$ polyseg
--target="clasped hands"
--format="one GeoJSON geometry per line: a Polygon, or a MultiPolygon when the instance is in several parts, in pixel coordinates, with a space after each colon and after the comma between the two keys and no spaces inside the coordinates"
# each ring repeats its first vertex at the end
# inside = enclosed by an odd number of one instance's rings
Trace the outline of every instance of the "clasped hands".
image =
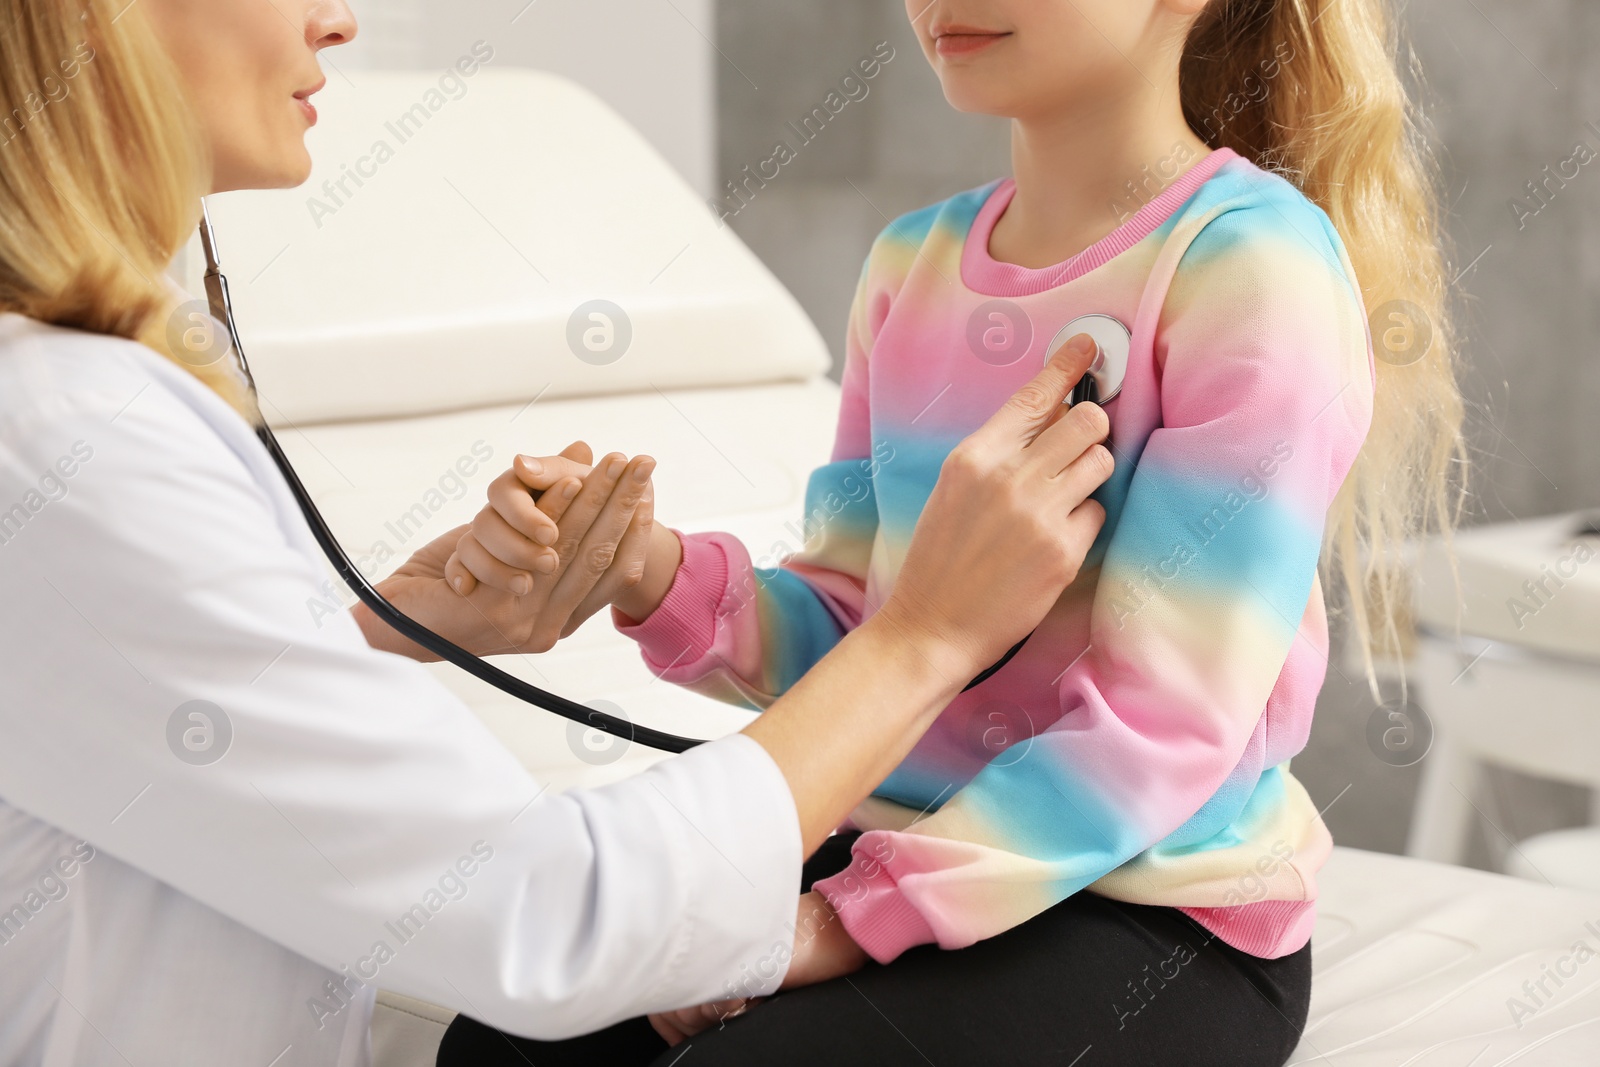
{"type": "MultiPolygon", "coordinates": [[[[551,457],[517,456],[511,468],[490,483],[487,504],[470,523],[453,529],[422,548],[377,587],[404,612],[477,655],[544,652],[609,603],[634,620],[648,615],[665,595],[676,571],[681,550],[675,534],[654,522],[653,457],[610,453],[595,464],[589,445],[579,441],[551,457]]],[[[372,645],[420,659],[434,658],[380,623],[361,605],[355,613],[372,645]]]]}

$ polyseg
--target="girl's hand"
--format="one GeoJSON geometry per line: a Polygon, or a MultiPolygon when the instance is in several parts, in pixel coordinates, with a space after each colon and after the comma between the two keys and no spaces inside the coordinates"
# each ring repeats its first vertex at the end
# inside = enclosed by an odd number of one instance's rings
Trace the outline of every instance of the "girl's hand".
{"type": "Polygon", "coordinates": [[[763,998],[735,998],[727,1000],[707,1003],[693,1007],[648,1015],[648,1021],[657,1034],[672,1048],[706,1030],[721,1026],[727,1019],[741,1015],[751,1007],[760,1003],[763,998]]]}
{"type": "Polygon", "coordinates": [[[899,630],[919,635],[931,648],[947,647],[954,670],[981,669],[994,662],[1041,620],[1077,573],[1106,516],[1103,507],[1088,496],[1113,473],[1113,454],[1100,443],[1108,436],[1109,420],[1101,407],[1087,402],[1065,407],[1061,401],[1087,368],[1096,350],[1093,338],[1080,333],[1058,351],[1043,372],[1010,399],[1000,411],[950,453],[921,516],[893,588],[880,611],[899,630]]]}
{"type": "Polygon", "coordinates": [[[870,959],[869,955],[852,939],[829,902],[822,894],[813,891],[800,896],[794,953],[780,989],[785,990],[833,979],[860,970],[870,959]]]}
{"type": "Polygon", "coordinates": [[[637,624],[649,617],[665,598],[672,585],[682,561],[682,543],[672,530],[658,524],[651,530],[651,539],[646,551],[644,575],[637,584],[624,588],[611,602],[620,618],[614,620],[622,624],[637,624]]]}
{"type": "MultiPolygon", "coordinates": [[[[870,958],[850,937],[827,900],[820,893],[810,892],[799,897],[794,952],[780,990],[787,990],[836,978],[858,971],[870,958]]],[[[739,1015],[762,1002],[763,997],[724,1000],[648,1016],[652,1027],[673,1048],[683,1041],[739,1015]]]]}

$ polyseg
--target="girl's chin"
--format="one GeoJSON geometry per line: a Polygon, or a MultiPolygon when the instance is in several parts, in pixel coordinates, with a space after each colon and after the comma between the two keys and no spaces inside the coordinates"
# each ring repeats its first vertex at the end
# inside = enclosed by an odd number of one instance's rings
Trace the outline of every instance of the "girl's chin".
{"type": "Polygon", "coordinates": [[[1030,96],[1028,85],[1020,83],[1013,72],[1006,71],[993,64],[985,64],[983,69],[967,66],[947,66],[936,70],[946,100],[952,108],[965,113],[994,114],[1003,115],[1030,96]]]}
{"type": "Polygon", "coordinates": [[[987,115],[1005,118],[1014,117],[1015,109],[1011,104],[1011,95],[998,93],[959,82],[954,81],[944,84],[944,94],[949,105],[960,113],[987,115]]]}

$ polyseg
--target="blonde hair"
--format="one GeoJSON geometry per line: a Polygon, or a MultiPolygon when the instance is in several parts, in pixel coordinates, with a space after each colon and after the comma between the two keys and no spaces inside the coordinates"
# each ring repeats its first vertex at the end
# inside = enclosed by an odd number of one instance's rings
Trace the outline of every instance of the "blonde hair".
{"type": "Polygon", "coordinates": [[[176,69],[138,6],[117,0],[0,0],[0,52],[0,309],[47,323],[135,340],[168,357],[201,380],[250,421],[258,419],[252,399],[227,360],[188,359],[172,321],[183,301],[162,275],[197,223],[206,167],[204,145],[176,69]]]}
{"type": "Polygon", "coordinates": [[[1369,316],[1384,311],[1373,324],[1377,379],[1372,428],[1328,516],[1323,555],[1349,611],[1373,696],[1379,700],[1374,654],[1404,650],[1411,591],[1399,552],[1408,539],[1437,530],[1447,541],[1464,503],[1466,453],[1461,430],[1465,407],[1457,384],[1455,343],[1448,312],[1449,285],[1441,236],[1434,167],[1397,61],[1399,46],[1387,0],[1212,0],[1188,32],[1178,78],[1186,121],[1212,147],[1229,147],[1262,167],[1282,173],[1327,213],[1347,247],[1369,316]],[[1419,331],[1411,340],[1420,349],[1424,330],[1432,336],[1426,350],[1391,354],[1382,344],[1391,309],[1419,331]]]}

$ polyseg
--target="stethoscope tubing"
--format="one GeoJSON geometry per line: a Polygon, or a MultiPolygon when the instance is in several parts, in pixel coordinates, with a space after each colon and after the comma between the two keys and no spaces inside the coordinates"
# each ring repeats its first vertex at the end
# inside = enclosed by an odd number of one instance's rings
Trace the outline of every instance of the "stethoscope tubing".
{"type": "Polygon", "coordinates": [[[420,646],[504,692],[523,701],[601,731],[666,752],[679,753],[705,742],[701,739],[689,738],[639,725],[589,707],[543,689],[498,668],[413,619],[389,602],[351,561],[306,490],[270,428],[263,424],[256,433],[288,484],[317,543],[345,584],[378,618],[420,646]]]}
{"type": "MultiPolygon", "coordinates": [[[[384,623],[426,650],[513,697],[602,732],[669,753],[681,753],[705,741],[653,729],[589,707],[543,689],[498,668],[418,622],[390,603],[349,558],[263,416],[255,433],[285,481],[312,534],[342,582],[384,623]]],[[[225,327],[234,358],[254,398],[257,394],[255,382],[242,346],[234,317],[226,278],[221,271],[208,211],[202,202],[201,236],[207,264],[204,280],[211,315],[225,327]]]]}

